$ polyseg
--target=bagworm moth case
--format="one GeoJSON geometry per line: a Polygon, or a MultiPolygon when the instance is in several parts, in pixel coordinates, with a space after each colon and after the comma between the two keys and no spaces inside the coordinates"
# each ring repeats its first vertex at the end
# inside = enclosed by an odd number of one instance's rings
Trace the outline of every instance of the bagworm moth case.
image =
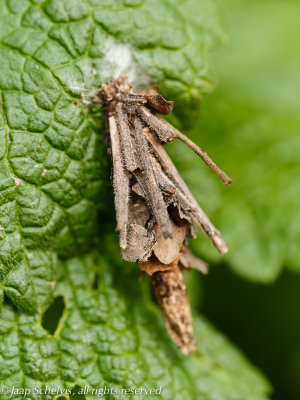
{"type": "Polygon", "coordinates": [[[184,355],[194,351],[196,347],[194,342],[190,308],[186,293],[182,270],[193,267],[203,272],[207,269],[206,264],[192,255],[186,247],[188,237],[195,237],[194,224],[198,225],[202,231],[221,254],[226,252],[227,248],[217,229],[213,226],[188,189],[162,145],[177,138],[184,142],[203,159],[203,160],[220,178],[228,186],[232,180],[193,142],[167,122],[155,114],[169,114],[173,108],[173,102],[167,101],[159,94],[158,89],[154,87],[141,91],[134,91],[132,85],[123,77],[104,84],[98,92],[95,101],[105,108],[109,135],[109,145],[113,169],[112,174],[116,209],[117,229],[120,233],[120,245],[122,258],[127,261],[139,263],[141,269],[151,275],[155,294],[162,311],[168,333],[184,355]]]}

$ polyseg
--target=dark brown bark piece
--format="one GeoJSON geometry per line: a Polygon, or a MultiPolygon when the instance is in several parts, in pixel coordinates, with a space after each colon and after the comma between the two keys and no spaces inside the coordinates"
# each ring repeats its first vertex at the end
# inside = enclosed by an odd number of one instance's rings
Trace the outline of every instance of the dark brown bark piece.
{"type": "Polygon", "coordinates": [[[147,101],[147,107],[148,107],[153,110],[151,111],[157,112],[163,114],[168,114],[172,112],[174,106],[174,102],[172,101],[168,101],[165,99],[160,94],[157,86],[153,86],[155,87],[151,87],[147,88],[140,92],[142,95],[147,101]]]}
{"type": "Polygon", "coordinates": [[[158,93],[154,95],[151,95],[143,94],[147,101],[147,105],[156,112],[166,115],[171,113],[173,109],[174,105],[174,101],[167,101],[158,93]]]}

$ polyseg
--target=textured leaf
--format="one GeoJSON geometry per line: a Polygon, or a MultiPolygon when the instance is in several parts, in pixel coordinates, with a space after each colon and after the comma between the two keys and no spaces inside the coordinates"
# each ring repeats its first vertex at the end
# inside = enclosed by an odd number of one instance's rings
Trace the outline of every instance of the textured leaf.
{"type": "MultiPolygon", "coordinates": [[[[27,397],[33,399],[51,399],[55,396],[39,396],[35,394],[36,388],[56,387],[80,390],[86,386],[90,386],[90,393],[85,399],[99,398],[91,393],[92,388],[115,388],[120,392],[122,388],[158,388],[162,385],[162,394],[152,398],[181,399],[264,400],[269,388],[263,379],[231,344],[202,318],[195,318],[195,329],[200,353],[187,357],[180,355],[174,345],[170,345],[170,341],[166,334],[159,315],[149,299],[143,297],[138,278],[138,273],[134,266],[120,262],[114,267],[107,265],[107,261],[95,254],[78,258],[74,258],[60,264],[60,279],[55,291],[56,296],[63,295],[65,308],[56,332],[52,336],[41,327],[41,316],[20,313],[16,315],[12,306],[7,304],[2,307],[0,334],[0,387],[31,389],[32,393],[27,397]],[[99,287],[95,290],[95,278],[99,287]],[[114,281],[119,274],[119,282],[114,281]],[[127,298],[129,289],[131,296],[127,298]]],[[[139,395],[106,396],[105,398],[135,399],[148,397],[139,395]]],[[[3,399],[20,398],[17,394],[11,397],[3,395],[3,399]]]]}
{"type": "MultiPolygon", "coordinates": [[[[110,209],[106,201],[109,166],[105,155],[104,128],[96,121],[102,114],[88,105],[95,90],[104,81],[125,73],[138,84],[158,83],[165,95],[176,101],[178,115],[191,114],[193,108],[199,105],[200,95],[212,86],[213,79],[207,63],[207,50],[222,37],[216,12],[208,0],[170,3],[166,0],[45,0],[0,0],[0,106],[0,302],[2,306],[0,318],[0,386],[33,389],[27,399],[52,399],[53,395],[37,395],[34,388],[47,386],[77,389],[82,386],[119,388],[163,387],[162,399],[264,400],[270,389],[265,380],[228,341],[215,331],[204,319],[196,318],[195,325],[199,353],[187,358],[181,356],[166,334],[156,307],[146,295],[148,284],[141,291],[134,268],[97,254],[81,256],[97,243],[107,257],[120,252],[108,242],[99,241],[99,231],[105,230],[105,218],[99,224],[96,216],[99,208],[110,209]],[[56,302],[49,306],[54,296],[65,299],[62,317],[56,302]],[[200,12],[199,24],[192,15],[200,12]]],[[[146,398],[126,395],[121,398],[146,398]]],[[[15,394],[12,398],[20,399],[20,394],[15,394]]]]}
{"type": "MultiPolygon", "coordinates": [[[[213,95],[206,98],[203,111],[190,136],[206,150],[233,179],[231,188],[224,188],[200,162],[178,144],[171,145],[173,159],[177,161],[185,179],[208,214],[227,240],[229,251],[225,258],[236,273],[248,279],[263,282],[270,282],[276,278],[284,265],[300,272],[299,242],[300,238],[299,209],[300,186],[299,181],[300,122],[299,113],[299,75],[296,67],[299,63],[299,52],[294,51],[294,38],[300,35],[298,16],[300,9],[299,4],[292,1],[278,2],[273,8],[269,2],[241,3],[231,0],[228,13],[231,30],[231,44],[219,52],[216,62],[220,71],[220,86],[213,95]],[[253,32],[251,28],[254,24],[259,28],[253,32]],[[272,20],[268,17],[272,10],[272,20]]],[[[223,261],[201,236],[193,244],[193,249],[215,263],[223,261]]]]}
{"type": "Polygon", "coordinates": [[[103,185],[107,180],[108,170],[103,146],[104,134],[98,128],[95,111],[88,109],[78,97],[81,93],[85,102],[103,82],[115,76],[126,73],[138,84],[161,83],[162,90],[176,98],[179,111],[182,104],[198,104],[200,93],[212,85],[206,59],[207,49],[222,36],[214,10],[210,10],[210,1],[203,0],[203,13],[211,15],[208,29],[206,20],[197,24],[188,21],[188,8],[192,12],[193,2],[187,2],[185,7],[171,7],[167,1],[149,0],[145,1],[59,0],[36,1],[22,0],[0,0],[0,92],[1,96],[0,121],[0,280],[5,293],[17,306],[29,311],[43,309],[50,299],[55,285],[57,256],[69,257],[87,250],[93,242],[97,229],[96,211],[105,192],[103,185]]]}

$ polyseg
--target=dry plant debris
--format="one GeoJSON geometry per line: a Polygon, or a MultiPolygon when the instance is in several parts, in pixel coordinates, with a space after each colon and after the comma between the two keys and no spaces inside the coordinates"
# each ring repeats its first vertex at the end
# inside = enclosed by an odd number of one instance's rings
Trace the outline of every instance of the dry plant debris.
{"type": "Polygon", "coordinates": [[[120,244],[122,259],[131,262],[138,262],[142,271],[146,271],[152,278],[154,291],[163,314],[168,333],[184,355],[196,350],[193,334],[190,306],[187,297],[182,270],[193,267],[205,273],[208,265],[191,254],[185,246],[188,238],[195,237],[194,224],[198,225],[222,255],[227,252],[227,248],[217,229],[213,226],[188,189],[162,145],[177,138],[187,144],[219,177],[228,186],[232,180],[193,142],[167,122],[155,114],[169,114],[173,108],[173,102],[165,100],[159,93],[157,87],[152,87],[142,91],[134,91],[132,84],[124,77],[105,83],[100,89],[94,101],[105,108],[109,135],[108,141],[113,167],[112,176],[115,198],[117,229],[120,233],[120,244]]]}

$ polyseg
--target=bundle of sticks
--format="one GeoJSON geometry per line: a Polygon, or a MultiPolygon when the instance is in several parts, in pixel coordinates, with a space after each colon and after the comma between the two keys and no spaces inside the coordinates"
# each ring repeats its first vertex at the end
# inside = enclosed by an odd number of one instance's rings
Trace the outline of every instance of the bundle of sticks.
{"type": "Polygon", "coordinates": [[[198,226],[222,255],[227,252],[227,247],[219,233],[202,210],[184,182],[162,145],[178,138],[189,146],[219,177],[228,186],[232,180],[194,143],[165,120],[155,114],[169,114],[173,108],[173,102],[165,100],[159,93],[156,86],[140,91],[134,91],[132,84],[124,77],[103,84],[94,100],[105,108],[109,135],[109,148],[112,159],[112,176],[115,198],[117,229],[120,233],[120,245],[122,258],[127,261],[139,263],[141,269],[151,275],[155,294],[162,311],[168,333],[184,355],[196,350],[191,320],[191,313],[182,273],[184,269],[195,268],[205,273],[207,269],[207,264],[193,256],[186,246],[188,238],[195,237],[194,223],[198,226]]]}

